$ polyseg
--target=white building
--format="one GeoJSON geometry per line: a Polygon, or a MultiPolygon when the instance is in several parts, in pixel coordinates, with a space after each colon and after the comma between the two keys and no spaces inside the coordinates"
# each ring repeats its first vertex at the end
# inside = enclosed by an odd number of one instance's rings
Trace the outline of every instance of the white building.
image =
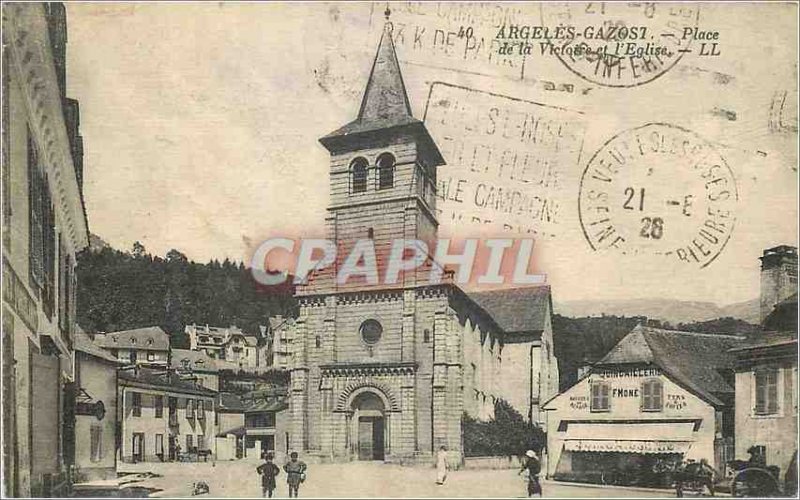
{"type": "Polygon", "coordinates": [[[232,326],[227,328],[204,326],[194,324],[186,326],[185,331],[188,335],[190,340],[190,349],[204,351],[210,358],[225,360],[237,366],[241,369],[255,369],[266,365],[266,360],[259,358],[260,348],[266,341],[262,338],[260,342],[258,337],[245,334],[239,328],[232,326]]]}
{"type": "Polygon", "coordinates": [[[168,335],[160,327],[156,326],[94,335],[94,342],[99,346],[108,351],[124,365],[135,365],[156,368],[167,368],[169,361],[170,340],[168,335]]]}
{"type": "Polygon", "coordinates": [[[658,461],[673,463],[682,459],[706,459],[711,466],[722,472],[726,461],[731,459],[734,422],[733,356],[728,350],[742,343],[742,337],[673,331],[637,326],[627,335],[577,383],[544,405],[548,426],[548,444],[547,476],[557,479],[626,484],[635,480],[640,486],[650,480],[657,481],[651,474],[658,461]]]}

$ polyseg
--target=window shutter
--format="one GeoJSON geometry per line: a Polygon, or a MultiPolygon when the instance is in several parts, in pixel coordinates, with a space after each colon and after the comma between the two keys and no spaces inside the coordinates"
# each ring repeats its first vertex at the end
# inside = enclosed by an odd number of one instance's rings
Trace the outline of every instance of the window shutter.
{"type": "Polygon", "coordinates": [[[642,389],[642,394],[640,400],[640,410],[644,410],[649,409],[650,405],[649,404],[649,397],[650,385],[649,381],[645,380],[642,384],[641,391],[642,389]]]}
{"type": "Polygon", "coordinates": [[[608,384],[602,383],[600,386],[600,408],[606,411],[609,407],[609,388],[608,384]]]}
{"type": "Polygon", "coordinates": [[[663,386],[661,381],[654,381],[654,388],[653,397],[655,401],[653,407],[658,410],[662,410],[663,406],[663,386]]]}
{"type": "Polygon", "coordinates": [[[755,398],[755,414],[764,414],[766,411],[766,400],[765,373],[757,370],[754,374],[755,398]]]}
{"type": "Polygon", "coordinates": [[[768,372],[767,397],[767,409],[768,413],[773,414],[778,412],[778,374],[777,370],[772,370],[768,372]]]}
{"type": "Polygon", "coordinates": [[[28,130],[28,176],[29,198],[29,255],[30,277],[34,284],[40,288],[44,285],[43,273],[44,269],[43,258],[43,225],[41,175],[38,164],[38,153],[30,130],[28,130]]]}

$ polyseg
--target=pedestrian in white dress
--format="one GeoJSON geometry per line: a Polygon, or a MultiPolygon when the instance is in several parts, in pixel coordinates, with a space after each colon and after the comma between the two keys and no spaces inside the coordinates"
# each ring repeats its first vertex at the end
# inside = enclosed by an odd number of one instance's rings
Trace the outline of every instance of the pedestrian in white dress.
{"type": "Polygon", "coordinates": [[[448,460],[447,459],[447,449],[445,446],[441,446],[437,454],[437,476],[436,485],[443,485],[447,477],[448,460]]]}

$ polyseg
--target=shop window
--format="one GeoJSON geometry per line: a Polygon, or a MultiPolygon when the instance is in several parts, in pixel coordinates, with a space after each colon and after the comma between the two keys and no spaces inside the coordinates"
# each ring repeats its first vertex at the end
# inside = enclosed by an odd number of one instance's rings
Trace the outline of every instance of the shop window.
{"type": "Polygon", "coordinates": [[[365,192],[367,188],[368,164],[364,158],[359,157],[353,160],[350,166],[351,188],[351,193],[358,193],[365,192]]]}
{"type": "Polygon", "coordinates": [[[142,404],[141,399],[141,393],[135,392],[131,392],[132,410],[132,415],[135,417],[140,417],[141,415],[142,404]]]}
{"type": "Polygon", "coordinates": [[[163,396],[159,395],[155,395],[155,418],[163,418],[163,411],[164,403],[163,396]]]}
{"type": "Polygon", "coordinates": [[[188,434],[186,436],[186,450],[187,452],[193,449],[194,445],[193,440],[194,435],[188,434]]]}
{"type": "Polygon", "coordinates": [[[645,380],[642,385],[642,411],[661,411],[663,408],[663,384],[659,379],[645,380]]]}
{"type": "Polygon", "coordinates": [[[594,382],[591,386],[591,411],[610,411],[610,385],[604,382],[594,382]]]}
{"type": "Polygon", "coordinates": [[[245,414],[245,426],[248,428],[274,428],[276,420],[274,412],[260,412],[256,413],[245,414]]]}
{"type": "Polygon", "coordinates": [[[396,163],[395,158],[391,153],[383,153],[377,158],[378,176],[378,190],[389,189],[393,187],[395,164],[396,163]]]}
{"type": "Polygon", "coordinates": [[[755,372],[755,414],[760,415],[772,415],[778,413],[778,369],[760,369],[755,372]]]}

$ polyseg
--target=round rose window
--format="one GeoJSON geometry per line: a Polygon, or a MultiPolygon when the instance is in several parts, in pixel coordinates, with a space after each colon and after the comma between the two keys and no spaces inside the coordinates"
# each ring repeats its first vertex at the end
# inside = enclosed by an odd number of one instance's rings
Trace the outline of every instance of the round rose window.
{"type": "Polygon", "coordinates": [[[377,320],[370,319],[363,322],[360,327],[360,333],[364,342],[368,344],[375,344],[380,340],[383,330],[381,325],[377,320]]]}

